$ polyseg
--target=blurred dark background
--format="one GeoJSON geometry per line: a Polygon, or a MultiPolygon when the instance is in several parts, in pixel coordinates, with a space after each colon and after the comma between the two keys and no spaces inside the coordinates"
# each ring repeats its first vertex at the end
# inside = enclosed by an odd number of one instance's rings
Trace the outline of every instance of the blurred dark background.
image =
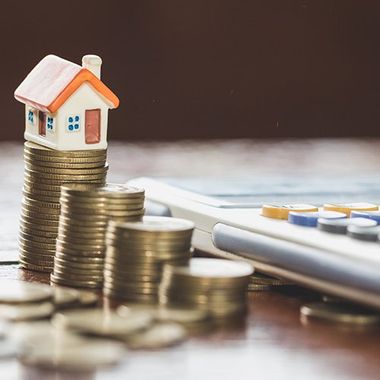
{"type": "Polygon", "coordinates": [[[368,0],[297,0],[211,0],[91,1],[87,0],[65,1],[6,1],[1,1],[0,26],[1,65],[0,76],[0,95],[2,114],[1,140],[12,139],[22,140],[24,124],[23,106],[12,98],[14,90],[26,75],[43,56],[53,53],[78,63],[86,52],[98,54],[103,58],[102,79],[121,98],[120,108],[110,112],[109,137],[115,139],[155,139],[257,137],[372,136],[379,136],[380,62],[380,2],[368,0]]]}

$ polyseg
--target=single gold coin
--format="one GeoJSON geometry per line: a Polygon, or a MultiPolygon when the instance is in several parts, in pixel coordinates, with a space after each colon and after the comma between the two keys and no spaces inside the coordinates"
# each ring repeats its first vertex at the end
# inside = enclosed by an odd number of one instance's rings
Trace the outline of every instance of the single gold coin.
{"type": "Polygon", "coordinates": [[[317,302],[303,305],[300,310],[302,316],[320,319],[332,322],[362,325],[372,325],[380,323],[380,313],[376,311],[359,306],[339,301],[340,302],[317,302]]]}
{"type": "Polygon", "coordinates": [[[348,216],[350,216],[352,210],[353,211],[376,211],[380,208],[378,206],[370,203],[360,202],[362,203],[358,203],[336,204],[330,204],[328,203],[324,204],[323,209],[326,211],[335,211],[344,213],[348,216]]]}
{"type": "Polygon", "coordinates": [[[287,220],[288,218],[289,212],[314,212],[318,211],[318,208],[314,206],[306,204],[288,204],[284,205],[264,204],[261,210],[261,215],[269,218],[278,219],[282,219],[287,220]]]}
{"type": "Polygon", "coordinates": [[[158,323],[147,329],[127,337],[127,344],[130,349],[151,349],[162,348],[174,345],[179,343],[186,339],[187,334],[185,329],[179,324],[172,322],[167,322],[165,323],[158,323]]]}

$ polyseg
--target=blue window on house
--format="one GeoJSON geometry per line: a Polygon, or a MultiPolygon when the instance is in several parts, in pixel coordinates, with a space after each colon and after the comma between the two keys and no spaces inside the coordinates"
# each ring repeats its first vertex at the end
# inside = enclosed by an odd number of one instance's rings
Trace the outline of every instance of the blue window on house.
{"type": "Polygon", "coordinates": [[[47,117],[47,130],[51,132],[53,132],[54,128],[53,130],[53,120],[55,120],[51,117],[47,117]]]}
{"type": "Polygon", "coordinates": [[[28,113],[28,120],[30,124],[34,124],[34,112],[31,110],[29,110],[28,113]]]}
{"type": "Polygon", "coordinates": [[[79,115],[75,115],[73,116],[69,116],[68,119],[67,129],[69,132],[73,132],[81,130],[80,129],[80,117],[79,115]]]}

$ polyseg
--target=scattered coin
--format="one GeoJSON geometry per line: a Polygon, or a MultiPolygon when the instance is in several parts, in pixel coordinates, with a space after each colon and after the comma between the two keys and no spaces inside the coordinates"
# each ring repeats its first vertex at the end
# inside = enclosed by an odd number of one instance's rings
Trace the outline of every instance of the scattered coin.
{"type": "Polygon", "coordinates": [[[54,326],[82,333],[100,336],[117,337],[123,337],[136,331],[147,328],[152,323],[153,319],[149,313],[142,311],[135,310],[135,311],[130,310],[129,313],[124,313],[123,317],[114,312],[100,309],[80,309],[57,313],[53,318],[52,322],[54,326]]]}
{"type": "Polygon", "coordinates": [[[28,303],[26,304],[0,305],[0,318],[2,318],[11,321],[21,321],[37,319],[42,319],[50,317],[54,311],[54,305],[50,302],[45,302],[41,303],[28,303]]]}
{"type": "Polygon", "coordinates": [[[333,322],[363,325],[371,325],[380,323],[380,314],[376,311],[359,306],[339,301],[338,302],[331,301],[327,302],[317,302],[301,306],[300,313],[306,317],[316,318],[333,322]]]}
{"type": "Polygon", "coordinates": [[[155,349],[162,348],[174,345],[179,343],[186,339],[187,334],[185,328],[179,324],[172,322],[165,322],[156,324],[144,331],[131,335],[127,337],[127,344],[129,348],[134,349],[155,349]]]}
{"type": "Polygon", "coordinates": [[[91,306],[96,305],[99,301],[99,297],[96,293],[89,291],[85,291],[81,290],[83,291],[79,291],[79,306],[91,306]]]}
{"type": "Polygon", "coordinates": [[[20,360],[23,364],[46,368],[51,368],[63,370],[80,371],[93,370],[97,368],[106,367],[115,365],[121,361],[125,355],[125,349],[122,344],[114,341],[94,339],[82,338],[76,345],[59,342],[55,345],[42,345],[28,349],[21,353],[20,360]]]}
{"type": "Polygon", "coordinates": [[[16,304],[21,303],[33,302],[46,301],[52,299],[53,295],[53,290],[49,286],[40,284],[30,283],[22,281],[12,280],[0,280],[0,303],[16,304]]]}
{"type": "Polygon", "coordinates": [[[152,305],[130,304],[125,305],[118,306],[117,313],[122,316],[128,315],[131,310],[140,310],[145,311],[149,313],[153,316],[154,320],[160,322],[175,322],[180,324],[190,329],[195,326],[200,325],[208,325],[210,321],[210,316],[208,312],[203,310],[186,308],[174,308],[170,307],[168,308],[161,305],[152,305]]]}
{"type": "Polygon", "coordinates": [[[63,308],[74,305],[74,304],[78,303],[80,296],[79,292],[78,290],[61,287],[55,286],[57,287],[53,287],[54,294],[53,298],[53,302],[56,308],[63,308]]]}

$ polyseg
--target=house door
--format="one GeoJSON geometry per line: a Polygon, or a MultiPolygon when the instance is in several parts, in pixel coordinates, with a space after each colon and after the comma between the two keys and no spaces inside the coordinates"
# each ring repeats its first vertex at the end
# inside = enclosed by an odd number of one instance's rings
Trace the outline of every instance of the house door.
{"type": "Polygon", "coordinates": [[[43,112],[39,111],[38,114],[38,121],[39,135],[44,136],[46,136],[46,114],[43,112]]]}
{"type": "Polygon", "coordinates": [[[85,140],[86,144],[92,144],[99,143],[100,141],[101,134],[100,127],[100,109],[94,109],[92,110],[86,110],[85,113],[85,140]]]}

